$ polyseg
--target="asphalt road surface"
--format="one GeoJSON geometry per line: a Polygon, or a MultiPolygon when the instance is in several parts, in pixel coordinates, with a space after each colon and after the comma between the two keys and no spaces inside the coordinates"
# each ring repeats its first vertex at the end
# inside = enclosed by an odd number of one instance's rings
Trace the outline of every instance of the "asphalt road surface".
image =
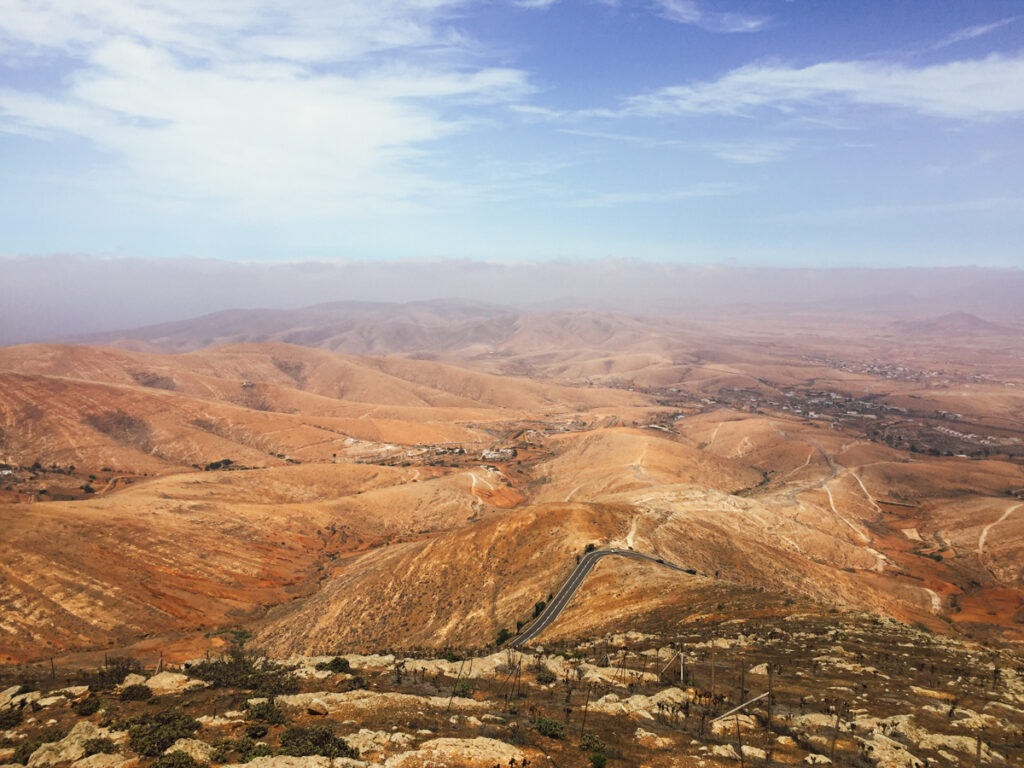
{"type": "Polygon", "coordinates": [[[686,569],[657,557],[628,550],[614,549],[603,549],[585,553],[566,581],[539,615],[530,625],[528,629],[509,643],[510,647],[519,647],[529,642],[556,620],[582,584],[587,575],[601,558],[609,556],[617,556],[649,561],[661,566],[685,573],[694,573],[694,571],[686,569]]]}

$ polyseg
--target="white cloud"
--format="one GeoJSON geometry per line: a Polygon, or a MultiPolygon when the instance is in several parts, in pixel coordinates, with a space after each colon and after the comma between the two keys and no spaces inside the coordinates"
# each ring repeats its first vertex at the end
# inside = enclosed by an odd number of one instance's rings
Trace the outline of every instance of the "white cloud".
{"type": "Polygon", "coordinates": [[[780,142],[733,142],[713,145],[710,148],[712,154],[720,159],[743,165],[760,164],[778,161],[788,154],[792,148],[792,143],[780,142]]]}
{"type": "Polygon", "coordinates": [[[714,32],[731,33],[751,32],[761,30],[768,22],[767,18],[732,12],[717,12],[705,10],[694,0],[655,0],[655,5],[664,18],[677,23],[697,26],[714,32]]]}
{"type": "Polygon", "coordinates": [[[1019,16],[1005,18],[991,23],[977,25],[961,29],[956,31],[944,39],[932,46],[935,49],[943,48],[952,45],[980,37],[1014,22],[1022,17],[1019,16]]]}
{"type": "Polygon", "coordinates": [[[668,87],[629,99],[621,114],[653,116],[708,113],[746,116],[764,108],[791,113],[803,107],[828,105],[834,103],[899,108],[930,116],[965,119],[985,119],[1024,112],[1024,57],[1012,58],[994,55],[980,60],[957,61],[917,68],[871,61],[825,62],[801,68],[761,64],[736,69],[716,80],[699,84],[668,87]]]}
{"type": "Polygon", "coordinates": [[[513,0],[514,4],[526,8],[532,8],[547,9],[561,0],[513,0]]]}
{"type": "Polygon", "coordinates": [[[460,4],[454,0],[348,0],[336,4],[311,0],[281,5],[267,1],[207,0],[200,2],[97,0],[84,3],[13,0],[0,18],[0,57],[47,57],[72,71],[54,93],[0,87],[0,130],[41,136],[78,135],[117,158],[126,190],[149,196],[216,201],[249,214],[297,216],[335,215],[415,202],[417,197],[438,189],[440,184],[414,170],[428,143],[472,127],[492,105],[513,102],[529,90],[525,74],[517,69],[463,65],[458,37],[443,27],[448,16],[460,4]],[[387,51],[386,65],[375,54],[387,51]]]}
{"type": "Polygon", "coordinates": [[[749,185],[717,183],[700,183],[681,189],[646,192],[619,192],[603,193],[589,197],[579,198],[570,202],[573,207],[593,208],[602,207],[616,207],[628,204],[655,204],[739,194],[749,190],[749,185]]]}

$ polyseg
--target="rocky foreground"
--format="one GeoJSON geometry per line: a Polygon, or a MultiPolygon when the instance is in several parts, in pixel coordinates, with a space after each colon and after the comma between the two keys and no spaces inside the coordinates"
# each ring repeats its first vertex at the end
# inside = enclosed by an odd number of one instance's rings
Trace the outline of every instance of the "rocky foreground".
{"type": "Polygon", "coordinates": [[[373,765],[394,768],[528,766],[760,766],[829,764],[886,768],[1024,764],[1024,658],[1017,652],[972,645],[870,616],[807,613],[780,619],[693,617],[673,636],[631,633],[525,653],[502,651],[475,657],[418,658],[393,655],[298,657],[272,662],[237,648],[224,659],[196,660],[176,670],[145,674],[124,658],[61,679],[48,669],[7,668],[0,691],[0,763],[38,768],[192,768],[196,766],[249,764],[253,768],[342,768],[373,765]],[[719,720],[737,705],[760,696],[754,703],[719,720]]]}

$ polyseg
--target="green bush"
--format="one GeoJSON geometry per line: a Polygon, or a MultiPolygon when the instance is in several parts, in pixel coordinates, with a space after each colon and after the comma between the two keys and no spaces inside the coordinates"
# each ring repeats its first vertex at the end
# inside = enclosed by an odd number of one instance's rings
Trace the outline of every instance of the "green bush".
{"type": "Polygon", "coordinates": [[[230,739],[219,739],[212,744],[211,762],[219,764],[234,762],[231,758],[231,754],[235,747],[236,742],[230,739]]]}
{"type": "Polygon", "coordinates": [[[228,656],[218,659],[205,660],[188,670],[191,676],[209,682],[214,687],[247,689],[266,696],[297,693],[299,688],[297,679],[290,673],[295,667],[285,667],[264,659],[254,659],[236,647],[232,649],[228,656]]]}
{"type": "Polygon", "coordinates": [[[597,752],[590,755],[590,761],[592,768],[605,768],[608,758],[604,753],[597,752]]]}
{"type": "Polygon", "coordinates": [[[502,645],[515,635],[506,628],[502,628],[499,632],[497,636],[494,644],[498,646],[502,645]]]}
{"type": "Polygon", "coordinates": [[[541,684],[549,684],[555,682],[557,676],[551,670],[546,667],[537,672],[537,682],[541,684]]]}
{"type": "Polygon", "coordinates": [[[108,738],[103,737],[90,739],[84,742],[83,747],[85,751],[84,756],[88,756],[96,754],[113,754],[119,751],[117,746],[114,741],[108,738]]]}
{"type": "Polygon", "coordinates": [[[120,691],[120,701],[143,701],[152,698],[153,694],[151,689],[147,686],[143,684],[136,684],[127,686],[120,691]]]}
{"type": "Polygon", "coordinates": [[[330,671],[334,673],[348,673],[351,668],[348,660],[342,657],[333,657],[330,661],[318,663],[315,669],[330,671]]]}
{"type": "Polygon", "coordinates": [[[583,735],[580,741],[580,748],[584,751],[599,753],[604,753],[608,750],[606,746],[594,733],[588,732],[583,735]]]}
{"type": "Polygon", "coordinates": [[[251,723],[246,726],[245,733],[246,737],[254,740],[262,738],[268,733],[269,729],[267,725],[263,723],[251,723]]]}
{"type": "Polygon", "coordinates": [[[272,699],[249,706],[247,713],[247,719],[251,720],[260,721],[272,725],[280,725],[285,723],[285,717],[283,712],[272,699]]]}
{"type": "Polygon", "coordinates": [[[255,744],[252,749],[247,751],[242,754],[242,762],[247,763],[258,757],[272,756],[273,752],[269,746],[265,744],[255,744]]]}
{"type": "Polygon", "coordinates": [[[20,724],[23,718],[23,713],[21,709],[8,709],[0,711],[0,730],[6,730],[14,727],[20,724]]]}
{"type": "Polygon", "coordinates": [[[564,726],[560,721],[545,717],[540,717],[533,721],[533,726],[541,735],[556,739],[562,738],[564,734],[564,726]]]}
{"type": "Polygon", "coordinates": [[[85,717],[89,716],[97,712],[101,705],[100,699],[95,697],[91,697],[72,704],[72,710],[80,716],[85,717]]]}
{"type": "Polygon", "coordinates": [[[473,682],[467,678],[462,678],[457,681],[454,690],[454,695],[463,698],[471,698],[473,687],[473,682]]]}
{"type": "MultiPolygon", "coordinates": [[[[129,743],[133,751],[146,756],[159,756],[179,739],[191,737],[199,727],[198,722],[179,708],[173,708],[153,714],[145,715],[132,721],[128,730],[130,739],[129,743]]],[[[174,768],[172,765],[164,768],[174,768]]]]}
{"type": "Polygon", "coordinates": [[[83,678],[82,682],[89,685],[93,690],[108,691],[121,684],[129,674],[137,673],[142,669],[137,661],[126,657],[109,657],[102,666],[94,675],[88,675],[83,678]]]}
{"type": "Polygon", "coordinates": [[[313,726],[308,728],[298,727],[289,728],[280,737],[280,753],[284,755],[298,756],[319,755],[331,758],[342,757],[358,758],[358,752],[352,748],[342,739],[335,736],[329,727],[323,726],[313,726]]]}
{"type": "Polygon", "coordinates": [[[199,768],[200,764],[190,755],[180,750],[176,750],[168,754],[162,754],[155,758],[151,764],[151,768],[199,768]]]}

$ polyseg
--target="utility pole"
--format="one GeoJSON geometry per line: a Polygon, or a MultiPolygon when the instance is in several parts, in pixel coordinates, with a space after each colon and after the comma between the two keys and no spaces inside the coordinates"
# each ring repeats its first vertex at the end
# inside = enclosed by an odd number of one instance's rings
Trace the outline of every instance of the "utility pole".
{"type": "Polygon", "coordinates": [[[713,697],[715,691],[715,679],[716,675],[715,658],[715,642],[712,638],[711,651],[711,678],[710,691],[713,697]]]}
{"type": "Polygon", "coordinates": [[[453,685],[451,694],[448,703],[447,707],[447,711],[451,711],[450,710],[459,681],[461,678],[463,668],[465,664],[465,659],[463,659],[459,669],[455,683],[453,685]]]}
{"type": "Polygon", "coordinates": [[[592,687],[592,683],[588,684],[587,695],[583,715],[580,734],[580,738],[582,739],[584,735],[585,724],[587,716],[589,701],[591,694],[592,687]]]}

